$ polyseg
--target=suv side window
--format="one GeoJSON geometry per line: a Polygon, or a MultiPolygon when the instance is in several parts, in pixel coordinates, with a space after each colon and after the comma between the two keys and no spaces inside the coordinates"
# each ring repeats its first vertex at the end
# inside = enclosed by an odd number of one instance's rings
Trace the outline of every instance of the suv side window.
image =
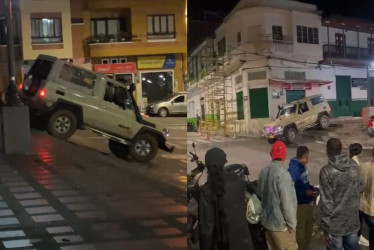
{"type": "Polygon", "coordinates": [[[180,96],[174,99],[175,104],[176,103],[183,103],[185,99],[185,97],[184,96],[180,96]]]}
{"type": "Polygon", "coordinates": [[[318,97],[314,97],[310,99],[311,102],[313,106],[317,105],[324,102],[325,100],[323,96],[316,96],[318,97]]]}
{"type": "Polygon", "coordinates": [[[104,98],[104,101],[110,102],[118,106],[123,109],[133,109],[130,97],[126,88],[116,85],[110,82],[107,82],[106,90],[104,98]]]}
{"type": "Polygon", "coordinates": [[[60,73],[59,77],[64,80],[75,84],[81,86],[91,89],[93,89],[95,84],[96,79],[96,75],[90,72],[72,66],[67,64],[64,64],[60,73]]]}
{"type": "Polygon", "coordinates": [[[309,111],[309,110],[308,106],[306,102],[302,103],[299,105],[299,114],[302,114],[309,111]]]}

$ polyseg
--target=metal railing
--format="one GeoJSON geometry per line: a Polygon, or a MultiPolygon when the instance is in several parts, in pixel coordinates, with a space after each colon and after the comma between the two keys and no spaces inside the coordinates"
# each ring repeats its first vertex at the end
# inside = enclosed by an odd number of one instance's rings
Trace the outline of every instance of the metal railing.
{"type": "Polygon", "coordinates": [[[323,47],[323,51],[324,57],[344,58],[351,59],[358,59],[369,60],[373,59],[374,52],[374,48],[371,49],[367,48],[362,48],[350,46],[341,46],[333,45],[329,44],[331,45],[324,45],[323,47]]]}
{"type": "Polygon", "coordinates": [[[89,43],[93,44],[94,43],[106,43],[125,42],[131,42],[132,40],[132,35],[100,35],[98,36],[91,36],[89,40],[89,43]]]}

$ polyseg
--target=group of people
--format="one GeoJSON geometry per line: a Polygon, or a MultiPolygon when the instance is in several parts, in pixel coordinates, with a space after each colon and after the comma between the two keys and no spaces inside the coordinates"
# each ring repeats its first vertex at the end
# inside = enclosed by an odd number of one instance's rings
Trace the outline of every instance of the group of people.
{"type": "Polygon", "coordinates": [[[332,250],[358,250],[362,223],[366,223],[369,229],[369,241],[370,249],[374,249],[374,147],[372,153],[372,161],[362,164],[359,159],[363,147],[356,143],[349,146],[350,155],[343,153],[341,140],[332,137],[326,144],[327,164],[321,169],[319,177],[319,188],[310,185],[306,166],[309,160],[309,151],[307,147],[303,146],[298,147],[296,155],[290,162],[286,164],[287,150],[286,145],[280,141],[275,142],[272,146],[270,154],[271,158],[270,164],[262,169],[258,181],[257,194],[261,203],[261,218],[260,222],[264,230],[267,246],[260,248],[254,246],[249,227],[246,220],[244,194],[245,188],[235,174],[224,173],[223,169],[226,162],[226,155],[221,149],[215,148],[208,151],[206,155],[206,164],[208,171],[207,181],[202,187],[199,204],[200,242],[200,250],[242,250],[254,249],[285,250],[309,250],[313,231],[313,212],[316,202],[316,198],[320,195],[319,206],[320,212],[319,233],[324,236],[327,249],[332,250]]]}

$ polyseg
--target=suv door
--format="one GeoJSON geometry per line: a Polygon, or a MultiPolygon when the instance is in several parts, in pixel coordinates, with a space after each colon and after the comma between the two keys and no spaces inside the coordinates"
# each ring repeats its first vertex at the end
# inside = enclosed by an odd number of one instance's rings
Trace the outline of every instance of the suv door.
{"type": "Polygon", "coordinates": [[[307,102],[302,102],[298,104],[297,120],[298,128],[301,129],[303,129],[309,126],[310,124],[310,108],[307,102]]]}
{"type": "Polygon", "coordinates": [[[129,94],[126,88],[115,84],[111,82],[107,82],[105,94],[101,102],[96,119],[95,128],[103,132],[126,139],[130,139],[137,131],[133,130],[138,126],[134,126],[136,122],[136,119],[129,94]]]}
{"type": "Polygon", "coordinates": [[[185,111],[187,107],[186,99],[184,95],[179,95],[181,96],[178,96],[172,100],[172,110],[176,113],[181,113],[185,112],[185,111]]]}

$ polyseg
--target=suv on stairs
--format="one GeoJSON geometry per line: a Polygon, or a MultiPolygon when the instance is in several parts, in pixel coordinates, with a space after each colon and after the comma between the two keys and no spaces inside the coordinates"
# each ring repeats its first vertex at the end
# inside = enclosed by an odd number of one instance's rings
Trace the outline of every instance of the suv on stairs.
{"type": "Polygon", "coordinates": [[[284,141],[289,144],[294,142],[299,132],[306,129],[317,126],[323,129],[327,128],[329,125],[329,120],[331,113],[331,109],[328,103],[322,95],[314,95],[278,107],[279,110],[276,119],[270,124],[266,125],[263,129],[264,134],[267,138],[269,143],[273,143],[279,139],[284,141]]]}
{"type": "Polygon", "coordinates": [[[40,55],[36,60],[25,77],[24,83],[19,86],[19,96],[24,103],[29,106],[32,119],[44,119],[47,125],[47,131],[52,135],[61,139],[68,139],[75,133],[76,129],[88,129],[109,139],[109,147],[112,153],[118,157],[125,158],[129,155],[138,162],[145,162],[152,160],[156,155],[159,148],[168,152],[173,152],[174,147],[167,144],[168,130],[161,128],[159,124],[153,123],[144,119],[139,110],[133,95],[136,86],[132,83],[129,88],[123,84],[105,76],[79,67],[54,57],[44,55],[40,55]]]}

